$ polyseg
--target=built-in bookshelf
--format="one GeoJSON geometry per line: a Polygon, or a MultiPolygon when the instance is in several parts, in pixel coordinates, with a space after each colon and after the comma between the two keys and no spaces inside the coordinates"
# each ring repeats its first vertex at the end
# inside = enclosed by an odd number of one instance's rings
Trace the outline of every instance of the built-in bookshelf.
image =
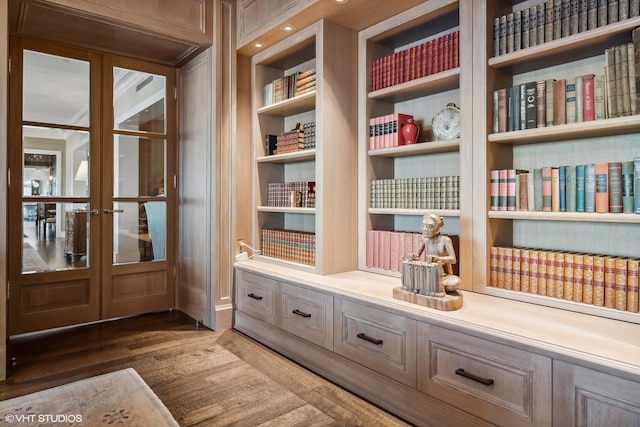
{"type": "Polygon", "coordinates": [[[356,171],[353,165],[356,161],[356,118],[355,64],[342,58],[355,56],[357,40],[355,32],[322,19],[252,57],[252,136],[254,143],[254,214],[252,244],[264,252],[257,258],[322,275],[356,269],[356,171]],[[291,143],[279,154],[269,148],[268,134],[274,139],[293,141],[300,148],[291,150],[291,143]],[[313,129],[313,142],[308,144],[307,129],[313,129]],[[294,183],[306,183],[305,189],[297,192],[294,183]],[[298,126],[300,130],[300,145],[294,131],[298,126]],[[290,197],[282,192],[289,188],[290,197]]]}
{"type": "MultiPolygon", "coordinates": [[[[426,212],[436,212],[443,216],[445,223],[443,233],[460,237],[459,260],[463,289],[471,289],[471,163],[471,86],[471,48],[472,2],[442,1],[424,3],[359,32],[359,154],[358,269],[397,277],[401,274],[395,268],[381,268],[383,258],[392,257],[391,265],[395,265],[397,257],[405,255],[408,245],[398,248],[392,243],[372,243],[372,236],[419,234],[422,217],[426,212]],[[409,115],[421,127],[416,144],[406,144],[400,137],[400,143],[379,144],[371,140],[376,136],[376,123],[394,115],[409,115]],[[432,118],[452,102],[461,109],[460,139],[436,141],[431,128],[432,118]],[[392,192],[396,200],[380,200],[379,185],[389,185],[397,187],[392,192]],[[384,79],[385,83],[381,84],[380,69],[386,61],[391,61],[392,76],[384,79]],[[455,197],[455,204],[445,203],[444,192],[455,197]],[[444,202],[433,204],[433,191],[444,202]],[[429,196],[424,197],[428,185],[429,196]],[[455,178],[455,187],[449,187],[455,178]],[[420,64],[416,70],[413,62],[420,64]],[[409,197],[405,196],[407,184],[409,197]]],[[[390,132],[401,131],[400,125],[391,128],[390,132]]]]}
{"type": "Polygon", "coordinates": [[[516,15],[546,2],[534,1],[515,2],[498,0],[487,0],[476,3],[486,17],[477,21],[477,35],[486,33],[486,37],[474,37],[474,69],[484,76],[474,78],[473,97],[475,102],[487,107],[474,111],[473,215],[474,253],[476,259],[485,261],[474,264],[474,291],[576,311],[640,323],[639,313],[581,301],[572,293],[570,300],[560,292],[548,295],[541,291],[533,292],[504,288],[491,280],[491,248],[524,248],[556,254],[587,254],[624,260],[640,258],[635,236],[640,236],[639,221],[636,214],[539,211],[507,211],[491,210],[490,172],[494,170],[513,169],[532,172],[539,168],[628,161],[640,155],[640,116],[634,115],[495,133],[493,126],[493,95],[496,90],[530,82],[568,79],[590,74],[604,74],[606,49],[632,42],[632,30],[640,25],[639,16],[631,16],[576,33],[545,41],[532,46],[494,55],[494,22],[503,16],[516,15]]]}

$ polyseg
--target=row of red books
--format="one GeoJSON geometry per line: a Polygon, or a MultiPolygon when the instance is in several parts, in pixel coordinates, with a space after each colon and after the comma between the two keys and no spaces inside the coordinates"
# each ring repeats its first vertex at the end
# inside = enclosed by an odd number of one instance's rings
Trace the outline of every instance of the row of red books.
{"type": "MultiPolygon", "coordinates": [[[[400,272],[401,265],[400,260],[403,257],[410,258],[413,253],[417,253],[423,241],[421,233],[379,230],[367,230],[366,235],[366,263],[367,267],[377,268],[396,272],[400,272]]],[[[454,247],[454,251],[458,254],[459,240],[457,235],[449,235],[452,241],[454,247]]],[[[426,250],[421,254],[420,261],[425,261],[426,250]]],[[[457,274],[458,268],[458,264],[453,265],[454,274],[457,274]]]]}
{"type": "Polygon", "coordinates": [[[490,247],[490,286],[520,292],[541,295],[586,304],[633,312],[638,312],[638,275],[640,260],[621,257],[524,248],[498,247],[490,247]]]}
{"type": "Polygon", "coordinates": [[[412,47],[377,59],[372,62],[372,87],[373,91],[451,69],[459,67],[459,30],[412,47]]]}
{"type": "Polygon", "coordinates": [[[315,234],[303,232],[275,229],[262,229],[261,238],[261,243],[262,255],[295,263],[313,266],[315,265],[315,234]]]}

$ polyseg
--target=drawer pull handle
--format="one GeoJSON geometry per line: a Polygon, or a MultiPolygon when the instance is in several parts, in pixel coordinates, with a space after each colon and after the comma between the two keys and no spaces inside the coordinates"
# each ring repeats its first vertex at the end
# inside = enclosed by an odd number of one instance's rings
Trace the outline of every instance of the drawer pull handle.
{"type": "Polygon", "coordinates": [[[455,372],[456,375],[459,375],[472,380],[480,383],[486,386],[490,386],[494,384],[494,380],[490,378],[486,378],[467,372],[462,368],[458,368],[455,372]]]}
{"type": "Polygon", "coordinates": [[[383,340],[374,338],[366,335],[367,334],[362,333],[358,333],[360,334],[357,334],[357,338],[365,340],[372,343],[376,345],[381,345],[383,344],[383,340]]]}
{"type": "Polygon", "coordinates": [[[263,297],[255,295],[256,294],[251,293],[247,295],[249,297],[256,300],[262,300],[263,298],[263,297]]]}
{"type": "Polygon", "coordinates": [[[297,309],[295,309],[291,312],[294,314],[298,315],[302,317],[309,318],[311,317],[311,314],[303,312],[297,309]]]}

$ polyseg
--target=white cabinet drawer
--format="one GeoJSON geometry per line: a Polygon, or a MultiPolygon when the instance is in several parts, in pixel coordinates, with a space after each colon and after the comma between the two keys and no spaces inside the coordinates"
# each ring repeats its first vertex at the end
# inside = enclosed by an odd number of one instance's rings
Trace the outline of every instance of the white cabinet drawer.
{"type": "Polygon", "coordinates": [[[237,271],[236,284],[236,301],[237,309],[256,318],[272,324],[276,324],[276,317],[277,313],[275,304],[280,294],[280,283],[270,278],[241,271],[237,271]]]}
{"type": "Polygon", "coordinates": [[[487,420],[503,426],[547,426],[551,424],[551,359],[503,345],[420,322],[418,326],[418,389],[423,392],[487,420]]]}
{"type": "Polygon", "coordinates": [[[334,351],[339,354],[369,368],[412,387],[416,387],[416,343],[415,339],[416,329],[416,321],[407,318],[360,304],[336,298],[334,309],[335,313],[334,328],[334,351]]]}
{"type": "Polygon", "coordinates": [[[333,349],[333,296],[300,287],[283,282],[281,302],[282,311],[281,316],[282,321],[281,328],[308,341],[331,350],[333,349]]]}

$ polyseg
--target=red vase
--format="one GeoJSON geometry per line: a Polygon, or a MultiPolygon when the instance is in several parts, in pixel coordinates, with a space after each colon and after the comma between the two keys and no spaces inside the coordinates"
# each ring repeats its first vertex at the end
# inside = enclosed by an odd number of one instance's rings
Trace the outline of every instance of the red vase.
{"type": "Polygon", "coordinates": [[[406,144],[415,144],[417,141],[418,134],[419,129],[417,124],[415,123],[413,119],[407,119],[407,122],[403,124],[401,130],[405,143],[406,144]]]}

